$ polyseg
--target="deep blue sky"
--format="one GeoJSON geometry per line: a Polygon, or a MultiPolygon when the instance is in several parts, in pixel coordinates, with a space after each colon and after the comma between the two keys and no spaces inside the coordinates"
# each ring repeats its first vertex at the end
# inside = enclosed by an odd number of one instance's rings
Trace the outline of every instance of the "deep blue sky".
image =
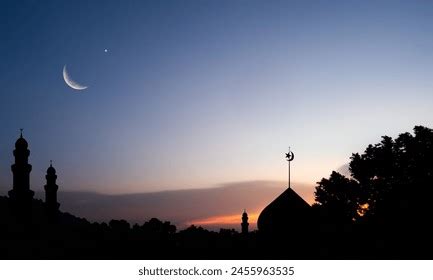
{"type": "Polygon", "coordinates": [[[367,144],[378,142],[381,135],[395,136],[419,124],[433,126],[433,3],[426,1],[220,1],[14,1],[0,1],[0,181],[10,189],[11,178],[12,148],[22,126],[30,145],[33,189],[41,189],[44,173],[51,158],[58,171],[62,189],[119,193],[210,186],[225,182],[256,180],[286,180],[285,152],[290,145],[296,154],[293,171],[294,181],[313,183],[348,161],[350,154],[364,149],[367,144]],[[74,91],[63,82],[62,69],[66,63],[73,80],[90,87],[83,91],[74,91]]]}

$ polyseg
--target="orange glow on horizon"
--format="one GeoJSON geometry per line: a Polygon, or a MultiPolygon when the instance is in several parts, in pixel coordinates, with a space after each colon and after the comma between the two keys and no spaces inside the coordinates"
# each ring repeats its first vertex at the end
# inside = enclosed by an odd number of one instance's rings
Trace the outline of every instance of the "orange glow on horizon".
{"type": "MultiPolygon", "coordinates": [[[[205,226],[209,226],[216,225],[214,226],[222,225],[220,226],[229,225],[233,225],[238,224],[240,227],[241,221],[242,223],[241,218],[242,214],[233,214],[231,215],[213,216],[201,219],[197,219],[189,222],[186,224],[190,225],[205,226]]],[[[256,225],[258,217],[260,213],[256,212],[252,213],[248,213],[249,220],[248,221],[251,227],[256,229],[256,225]]]]}

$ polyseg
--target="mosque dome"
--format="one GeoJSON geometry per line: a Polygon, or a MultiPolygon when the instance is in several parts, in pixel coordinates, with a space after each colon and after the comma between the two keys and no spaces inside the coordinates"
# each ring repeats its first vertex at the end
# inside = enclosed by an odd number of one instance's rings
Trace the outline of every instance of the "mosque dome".
{"type": "Polygon", "coordinates": [[[22,134],[18,139],[15,144],[15,148],[18,149],[27,149],[28,147],[28,143],[22,136],[22,134]]]}
{"type": "Polygon", "coordinates": [[[301,228],[309,222],[311,213],[311,206],[291,188],[288,188],[265,208],[260,214],[257,223],[259,231],[267,233],[279,233],[281,234],[301,228]]]}
{"type": "Polygon", "coordinates": [[[52,165],[51,163],[50,166],[47,170],[47,174],[50,175],[54,175],[56,174],[56,170],[55,169],[52,165]]]}

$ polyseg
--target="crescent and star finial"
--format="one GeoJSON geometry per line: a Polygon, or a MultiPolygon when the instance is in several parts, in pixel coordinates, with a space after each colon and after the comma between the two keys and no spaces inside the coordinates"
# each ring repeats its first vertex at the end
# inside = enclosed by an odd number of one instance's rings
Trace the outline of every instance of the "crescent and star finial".
{"type": "Polygon", "coordinates": [[[290,148],[289,147],[289,152],[284,154],[286,155],[285,156],[287,160],[287,161],[291,162],[289,161],[293,161],[294,157],[294,154],[291,150],[290,152],[290,148]]]}
{"type": "Polygon", "coordinates": [[[290,176],[290,162],[294,160],[294,153],[290,150],[290,146],[289,149],[288,153],[285,153],[286,160],[288,161],[288,186],[289,190],[291,188],[290,179],[291,179],[290,176]]]}

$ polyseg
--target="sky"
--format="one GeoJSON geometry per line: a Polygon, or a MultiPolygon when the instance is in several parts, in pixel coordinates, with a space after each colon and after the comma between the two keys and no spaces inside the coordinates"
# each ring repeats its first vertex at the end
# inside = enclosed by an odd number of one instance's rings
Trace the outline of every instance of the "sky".
{"type": "Polygon", "coordinates": [[[0,1],[0,182],[9,190],[11,186],[10,166],[13,161],[12,149],[21,127],[30,145],[33,189],[42,190],[45,172],[51,159],[58,172],[61,190],[121,194],[212,187],[227,183],[263,180],[286,181],[288,164],[283,156],[290,146],[295,155],[292,165],[292,182],[311,185],[311,194],[315,183],[348,162],[352,152],[362,152],[368,144],[379,142],[382,135],[396,136],[418,125],[432,126],[433,120],[433,35],[433,3],[426,1],[262,1],[247,0],[212,1],[36,1],[0,1]],[[61,76],[65,64],[72,79],[89,88],[79,91],[68,87],[61,76]]]}

